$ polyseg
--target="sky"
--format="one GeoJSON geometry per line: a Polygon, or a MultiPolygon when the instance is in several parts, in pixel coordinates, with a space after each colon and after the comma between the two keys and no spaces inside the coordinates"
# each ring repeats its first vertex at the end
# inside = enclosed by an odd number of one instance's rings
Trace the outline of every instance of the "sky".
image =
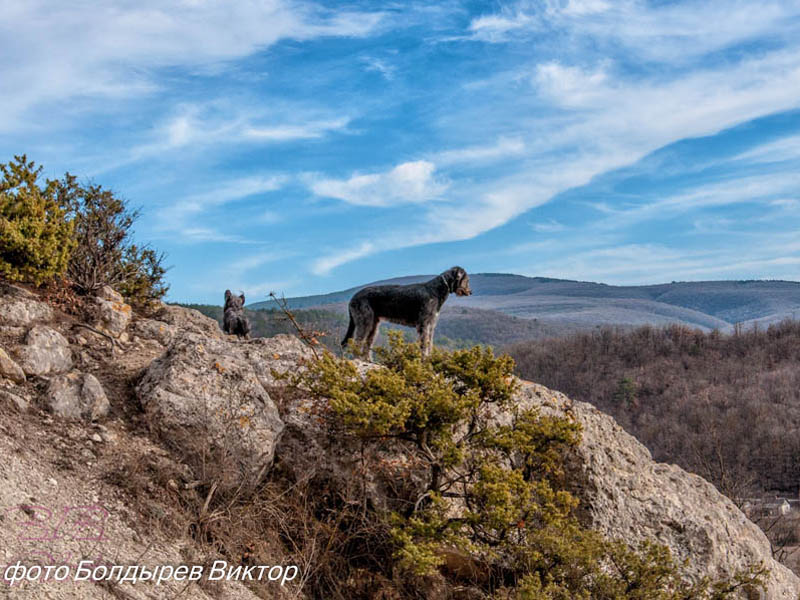
{"type": "Polygon", "coordinates": [[[470,272],[499,272],[625,284],[717,279],[800,279],[800,1],[670,1],[610,0],[319,2],[273,0],[1,0],[0,21],[0,163],[24,152],[53,179],[67,172],[110,189],[143,212],[135,227],[135,240],[166,252],[171,301],[221,303],[225,288],[246,293],[248,302],[263,301],[270,291],[291,296],[329,292],[384,278],[442,271],[458,263],[470,272]]]}

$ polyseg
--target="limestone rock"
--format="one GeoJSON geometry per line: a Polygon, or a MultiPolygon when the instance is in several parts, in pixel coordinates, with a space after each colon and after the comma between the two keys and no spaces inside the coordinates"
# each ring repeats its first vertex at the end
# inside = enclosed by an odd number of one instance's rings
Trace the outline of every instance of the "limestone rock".
{"type": "Polygon", "coordinates": [[[18,412],[28,412],[30,405],[29,399],[21,389],[12,387],[11,389],[5,388],[0,388],[0,403],[6,403],[9,405],[14,407],[18,412]]]}
{"type": "Polygon", "coordinates": [[[614,419],[586,403],[572,401],[564,395],[539,385],[525,382],[519,396],[519,406],[539,406],[544,413],[573,415],[583,426],[582,441],[572,458],[570,472],[575,494],[580,498],[584,517],[588,525],[612,538],[618,538],[632,544],[649,539],[667,545],[678,560],[689,559],[686,574],[693,578],[728,575],[751,564],[763,562],[770,570],[766,600],[796,600],[800,591],[800,579],[772,557],[770,545],[764,533],[741,512],[730,499],[722,494],[709,482],[676,466],[655,462],[646,448],[617,424],[614,419]]]}
{"type": "Polygon", "coordinates": [[[97,323],[97,328],[103,331],[114,337],[118,337],[125,332],[132,315],[132,310],[130,306],[123,302],[116,302],[107,300],[100,298],[96,298],[96,301],[99,306],[99,319],[97,323]]]}
{"type": "Polygon", "coordinates": [[[35,295],[20,287],[5,283],[0,283],[0,324],[7,326],[28,326],[35,322],[42,321],[49,321],[53,316],[53,312],[50,306],[38,300],[35,295]]]}
{"type": "Polygon", "coordinates": [[[25,339],[25,344],[19,351],[19,363],[26,375],[46,375],[67,372],[72,366],[72,357],[68,342],[60,333],[46,326],[34,326],[28,333],[25,339]]]}
{"type": "Polygon", "coordinates": [[[156,320],[161,321],[174,326],[181,331],[187,331],[197,333],[215,338],[222,338],[223,334],[217,321],[206,316],[196,310],[179,306],[162,303],[160,311],[155,316],[156,320]]]}
{"type": "Polygon", "coordinates": [[[97,293],[97,297],[111,302],[115,302],[120,304],[124,303],[124,298],[119,292],[115,291],[112,287],[108,285],[104,285],[97,293]]]}
{"type": "MultiPolygon", "coordinates": [[[[217,464],[226,463],[228,468],[223,469],[226,480],[219,485],[236,486],[242,483],[254,485],[272,463],[276,443],[283,429],[278,409],[261,383],[251,360],[243,350],[245,345],[182,330],[164,355],[152,362],[137,387],[137,394],[153,428],[169,444],[178,448],[189,461],[200,460],[204,454],[214,456],[217,464]]],[[[201,466],[199,462],[193,465],[197,470],[201,466]]]]}
{"type": "Polygon", "coordinates": [[[61,417],[94,420],[108,415],[110,408],[109,402],[101,383],[92,375],[75,371],[68,374],[55,377],[49,383],[45,397],[45,403],[49,411],[61,417]]]}
{"type": "MultiPolygon", "coordinates": [[[[668,546],[678,561],[689,559],[685,575],[695,580],[705,576],[718,577],[729,575],[750,565],[764,564],[770,571],[766,600],[796,600],[800,591],[800,579],[773,558],[767,537],[732,502],[699,476],[685,472],[678,467],[654,462],[648,450],[619,426],[612,418],[586,403],[574,402],[562,394],[532,383],[523,382],[515,409],[537,408],[544,414],[555,414],[576,419],[583,426],[582,441],[568,459],[568,478],[573,492],[581,501],[580,516],[586,524],[610,537],[636,545],[641,541],[651,540],[668,546]]],[[[395,501],[414,497],[425,486],[424,472],[415,471],[413,454],[407,446],[399,446],[389,441],[364,452],[360,446],[340,436],[333,438],[317,419],[318,405],[306,398],[296,398],[285,404],[282,414],[286,427],[276,452],[276,460],[295,477],[311,477],[346,496],[359,497],[357,491],[365,489],[369,503],[378,508],[392,508],[395,501]]],[[[492,420],[498,424],[511,422],[514,413],[493,408],[492,420]]]]}
{"type": "Polygon", "coordinates": [[[23,383],[26,379],[25,374],[21,367],[14,361],[10,358],[4,349],[0,346],[0,377],[4,377],[16,383],[23,383]]]}
{"type": "Polygon", "coordinates": [[[137,319],[132,323],[130,327],[133,333],[143,339],[153,340],[164,346],[168,346],[171,343],[178,331],[177,327],[168,323],[151,319],[137,319]]]}

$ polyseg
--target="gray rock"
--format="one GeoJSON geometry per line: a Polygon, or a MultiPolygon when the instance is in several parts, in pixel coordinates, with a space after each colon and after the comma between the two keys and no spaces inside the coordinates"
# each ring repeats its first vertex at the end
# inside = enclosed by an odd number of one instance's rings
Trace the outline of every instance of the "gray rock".
{"type": "Polygon", "coordinates": [[[84,374],[76,371],[68,374],[55,377],[49,383],[44,400],[47,409],[56,415],[69,418],[93,420],[107,416],[110,409],[110,404],[103,388],[99,381],[91,374],[84,374]]]}
{"type": "Polygon", "coordinates": [[[166,304],[162,302],[161,308],[155,316],[156,320],[175,326],[177,330],[197,333],[216,338],[222,338],[223,334],[217,321],[206,316],[196,310],[179,306],[166,304]]]}
{"type": "Polygon", "coordinates": [[[261,383],[252,361],[243,349],[246,345],[209,337],[190,331],[182,331],[164,355],[151,363],[137,389],[137,394],[152,427],[168,443],[178,448],[200,475],[201,461],[210,456],[220,470],[215,477],[220,486],[254,485],[272,463],[276,443],[283,429],[278,409],[261,383]]]}
{"type": "Polygon", "coordinates": [[[45,303],[38,301],[35,295],[20,287],[3,283],[0,287],[0,324],[7,326],[28,326],[35,322],[52,320],[53,315],[52,309],[45,303]]]}
{"type": "Polygon", "coordinates": [[[164,346],[168,346],[172,342],[178,330],[176,326],[164,322],[151,319],[137,319],[132,323],[130,327],[133,333],[142,339],[153,340],[164,346]]]}
{"type": "Polygon", "coordinates": [[[105,285],[97,292],[97,297],[112,302],[120,303],[120,304],[124,303],[124,299],[122,295],[116,291],[110,286],[105,285]]]}
{"type": "Polygon", "coordinates": [[[10,358],[4,349],[0,347],[0,377],[4,377],[16,383],[24,383],[26,379],[25,374],[21,367],[14,361],[10,358]]]}
{"type": "Polygon", "coordinates": [[[577,448],[570,468],[574,494],[581,500],[582,511],[587,524],[613,538],[621,539],[631,544],[652,540],[668,546],[678,560],[689,559],[685,574],[695,580],[705,576],[732,575],[736,570],[762,562],[770,569],[766,600],[796,600],[800,591],[800,579],[772,557],[770,544],[764,533],[741,512],[731,500],[722,494],[709,482],[676,466],[655,462],[646,448],[617,424],[614,419],[586,403],[572,401],[564,395],[536,384],[525,382],[519,396],[519,405],[540,407],[543,413],[574,416],[583,428],[581,444],[577,448]]]}
{"type": "Polygon", "coordinates": [[[58,332],[46,326],[34,326],[28,333],[25,339],[25,344],[19,351],[19,363],[26,375],[46,375],[67,372],[72,366],[72,355],[67,340],[58,332]]]}
{"type": "Polygon", "coordinates": [[[13,389],[0,388],[0,401],[9,403],[12,406],[19,412],[27,412],[30,407],[30,403],[28,399],[21,390],[13,389]]]}
{"type": "MultiPolygon", "coordinates": [[[[796,600],[800,591],[800,579],[773,558],[767,537],[733,503],[706,481],[675,466],[654,462],[646,448],[626,432],[610,417],[586,403],[574,402],[562,394],[532,383],[523,382],[515,408],[508,411],[491,410],[490,417],[496,424],[509,423],[518,409],[537,408],[544,414],[554,414],[575,419],[583,426],[582,441],[569,458],[567,478],[580,502],[580,516],[586,524],[612,538],[621,539],[633,545],[648,539],[668,546],[678,561],[689,559],[684,574],[691,579],[731,575],[741,569],[762,563],[770,570],[766,600],[796,600]]],[[[286,426],[276,452],[276,460],[297,478],[310,477],[327,484],[345,497],[358,498],[364,490],[371,504],[379,508],[392,508],[397,498],[414,498],[425,487],[427,473],[415,471],[413,450],[389,440],[366,450],[344,437],[332,435],[317,417],[321,407],[308,398],[293,398],[283,406],[282,417],[286,426]]],[[[457,514],[461,507],[454,505],[450,508],[457,514]]],[[[370,367],[360,364],[359,371],[370,367]]]]}
{"type": "Polygon", "coordinates": [[[99,307],[99,312],[98,319],[96,326],[99,330],[103,331],[116,338],[120,337],[125,331],[132,316],[132,309],[129,305],[121,301],[119,302],[98,297],[95,300],[99,307]]]}

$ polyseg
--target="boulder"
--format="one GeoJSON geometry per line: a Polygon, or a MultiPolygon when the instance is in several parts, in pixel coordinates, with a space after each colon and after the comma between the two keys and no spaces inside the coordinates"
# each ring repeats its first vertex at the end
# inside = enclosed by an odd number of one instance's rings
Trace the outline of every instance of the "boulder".
{"type": "MultiPolygon", "coordinates": [[[[695,581],[705,576],[718,577],[730,575],[750,565],[764,564],[770,571],[765,600],[796,600],[800,591],[800,579],[772,557],[770,545],[764,533],[741,512],[733,502],[700,477],[674,466],[655,462],[646,448],[626,432],[610,417],[586,403],[574,402],[562,394],[533,383],[523,382],[514,411],[537,407],[542,413],[575,418],[582,426],[582,440],[568,458],[567,471],[572,493],[581,500],[579,515],[584,523],[612,538],[624,540],[634,545],[649,539],[668,546],[678,561],[689,559],[684,574],[695,581]]],[[[276,461],[297,478],[309,478],[354,499],[366,492],[368,502],[377,508],[391,508],[398,499],[413,498],[425,485],[424,472],[415,470],[413,451],[392,441],[363,448],[356,442],[328,431],[318,416],[321,406],[307,398],[297,397],[284,404],[282,416],[286,426],[276,452],[276,461]]],[[[509,424],[515,413],[492,408],[491,418],[496,423],[509,424]]]]}
{"type": "Polygon", "coordinates": [[[11,387],[13,388],[0,388],[0,401],[14,407],[18,412],[28,412],[30,405],[29,399],[24,391],[19,388],[11,387]]]}
{"type": "Polygon", "coordinates": [[[72,355],[68,342],[60,333],[49,327],[39,325],[32,328],[25,337],[25,344],[19,351],[19,363],[26,375],[46,375],[67,372],[72,366],[72,355]]]}
{"type": "Polygon", "coordinates": [[[215,338],[222,338],[223,334],[217,321],[204,315],[200,312],[196,310],[175,305],[170,305],[162,302],[161,307],[154,318],[159,321],[172,325],[178,330],[192,332],[215,338]]]}
{"type": "Polygon", "coordinates": [[[75,371],[68,374],[56,376],[50,380],[44,400],[47,409],[55,415],[68,418],[94,420],[107,416],[110,409],[109,401],[101,384],[93,375],[75,371]]]}
{"type": "Polygon", "coordinates": [[[130,306],[122,301],[121,296],[106,286],[110,291],[119,296],[121,301],[111,300],[101,297],[94,298],[98,306],[98,320],[95,327],[116,338],[119,337],[126,329],[132,317],[132,310],[130,306]]]}
{"type": "Polygon", "coordinates": [[[132,333],[143,339],[149,340],[153,340],[164,346],[168,346],[174,338],[178,330],[176,326],[164,322],[151,319],[136,319],[130,326],[132,333]]]}
{"type": "Polygon", "coordinates": [[[23,383],[26,379],[25,374],[21,367],[16,362],[11,359],[4,349],[0,346],[0,376],[10,380],[15,383],[23,383]]]}
{"type": "Polygon", "coordinates": [[[571,458],[569,471],[574,493],[581,501],[582,516],[588,526],[634,545],[649,539],[665,545],[679,561],[688,560],[684,573],[692,579],[729,575],[752,564],[763,563],[770,571],[765,600],[796,600],[800,591],[800,579],[773,558],[770,543],[761,529],[749,520],[733,502],[700,476],[685,471],[678,466],[654,462],[648,449],[626,432],[609,416],[587,403],[573,401],[564,395],[533,383],[524,382],[519,397],[519,406],[537,406],[545,413],[573,416],[583,426],[582,439],[571,458]]]}
{"type": "Polygon", "coordinates": [[[137,387],[137,395],[148,417],[152,429],[159,433],[164,441],[178,449],[200,476],[209,471],[212,460],[220,471],[214,477],[220,486],[255,485],[272,463],[275,446],[284,427],[277,408],[262,384],[251,359],[243,349],[246,345],[206,336],[192,331],[181,331],[165,354],[152,362],[137,387]]]}
{"type": "Polygon", "coordinates": [[[124,298],[119,292],[115,291],[112,287],[108,285],[104,285],[97,293],[97,298],[103,299],[111,302],[115,302],[120,304],[124,303],[124,298]]]}
{"type": "Polygon", "coordinates": [[[5,283],[0,283],[0,324],[7,326],[28,326],[36,322],[52,320],[53,310],[46,304],[39,301],[35,295],[20,287],[5,283]]]}

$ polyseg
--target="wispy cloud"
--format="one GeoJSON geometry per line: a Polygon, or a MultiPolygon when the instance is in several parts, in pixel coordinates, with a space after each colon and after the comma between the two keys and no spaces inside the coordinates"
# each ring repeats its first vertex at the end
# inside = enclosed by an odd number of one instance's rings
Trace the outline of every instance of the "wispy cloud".
{"type": "Polygon", "coordinates": [[[319,275],[327,275],[337,267],[347,263],[372,254],[375,250],[375,246],[370,242],[364,242],[358,246],[340,251],[335,251],[325,256],[314,261],[311,266],[312,273],[319,275]]]}
{"type": "Polygon", "coordinates": [[[435,174],[436,166],[428,161],[421,160],[399,164],[387,172],[366,174],[356,174],[345,180],[331,179],[323,179],[312,183],[311,188],[314,193],[320,196],[339,199],[350,204],[362,206],[383,207],[427,202],[437,198],[447,189],[449,183],[435,174]]]}
{"type": "Polygon", "coordinates": [[[27,0],[5,3],[0,18],[0,53],[4,58],[0,71],[0,131],[32,124],[21,116],[45,103],[79,96],[83,98],[129,98],[157,90],[160,84],[153,74],[156,69],[174,66],[205,68],[248,55],[286,38],[301,40],[330,36],[362,37],[375,30],[383,16],[380,12],[331,11],[310,3],[277,0],[230,2],[215,0],[171,4],[150,0],[126,4],[108,0],[90,3],[66,4],[52,0],[27,0]]]}
{"type": "Polygon", "coordinates": [[[432,160],[439,166],[450,166],[460,164],[477,163],[524,155],[526,150],[525,142],[520,137],[500,137],[493,144],[471,146],[458,149],[443,151],[433,156],[432,160]]]}

